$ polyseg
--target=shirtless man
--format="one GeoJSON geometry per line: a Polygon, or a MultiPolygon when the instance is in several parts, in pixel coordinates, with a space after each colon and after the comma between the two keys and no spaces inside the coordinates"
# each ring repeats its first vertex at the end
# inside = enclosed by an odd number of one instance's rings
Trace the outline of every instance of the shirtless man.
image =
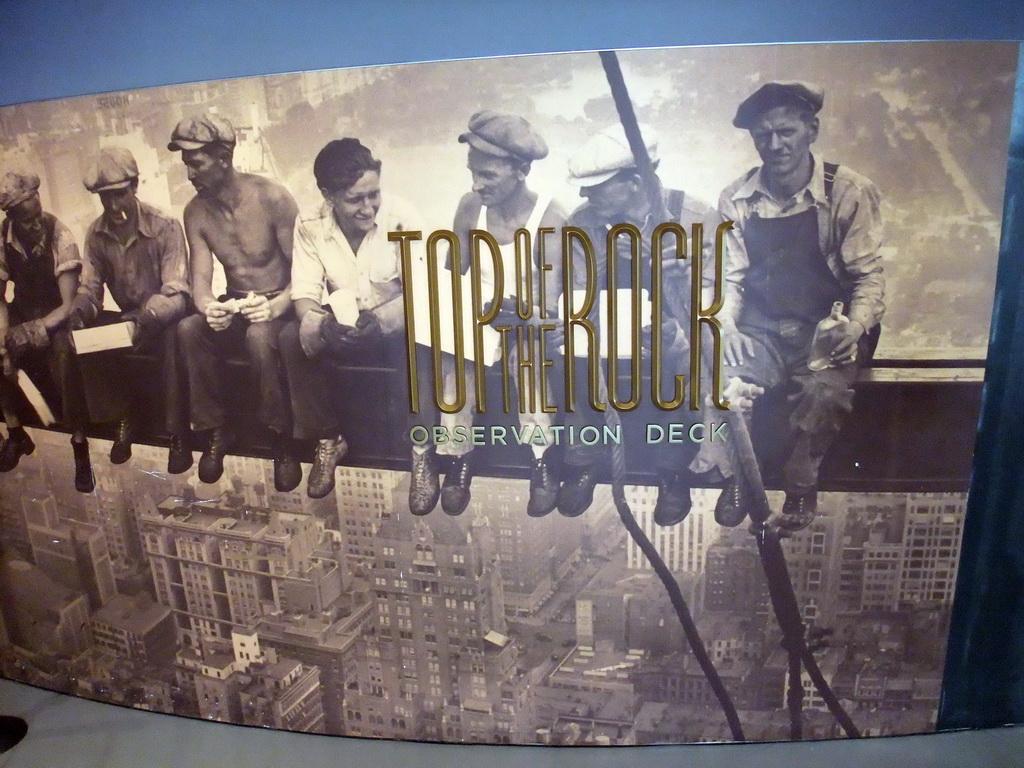
{"type": "Polygon", "coordinates": [[[275,487],[280,491],[293,490],[301,481],[301,468],[291,446],[291,416],[278,345],[278,335],[291,315],[290,279],[293,229],[298,207],[289,192],[279,183],[234,169],[232,159],[236,139],[232,125],[224,118],[206,114],[182,120],[175,128],[167,149],[181,152],[189,180],[198,192],[184,209],[185,232],[191,255],[191,283],[197,313],[184,319],[179,326],[179,341],[188,379],[192,427],[209,433],[209,443],[199,462],[199,478],[206,483],[217,482],[223,471],[223,459],[235,436],[227,425],[222,390],[222,359],[231,352],[244,347],[259,388],[258,418],[273,433],[275,487]],[[226,294],[216,298],[211,290],[215,256],[226,274],[226,294]]]}

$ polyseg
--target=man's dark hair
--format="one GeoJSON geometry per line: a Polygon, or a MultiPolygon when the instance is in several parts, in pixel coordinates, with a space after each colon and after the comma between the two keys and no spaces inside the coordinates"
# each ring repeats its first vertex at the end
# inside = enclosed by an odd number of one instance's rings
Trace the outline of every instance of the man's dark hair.
{"type": "Polygon", "coordinates": [[[202,151],[215,159],[222,160],[231,166],[233,160],[234,147],[220,142],[212,142],[203,147],[202,151]]]}
{"type": "Polygon", "coordinates": [[[382,162],[373,157],[372,153],[356,138],[344,138],[339,140],[332,140],[321,149],[314,161],[313,171],[318,187],[329,193],[345,190],[355,184],[366,171],[380,172],[382,162]]]}

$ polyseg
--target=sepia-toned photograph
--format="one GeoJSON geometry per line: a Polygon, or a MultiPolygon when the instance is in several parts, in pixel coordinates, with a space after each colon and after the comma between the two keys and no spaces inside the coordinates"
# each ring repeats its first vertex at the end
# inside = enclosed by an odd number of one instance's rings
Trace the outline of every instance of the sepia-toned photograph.
{"type": "Polygon", "coordinates": [[[310,733],[435,742],[604,746],[885,736],[935,731],[988,347],[1018,46],[1000,43],[860,43],[582,52],[318,71],[127,91],[0,108],[0,410],[0,676],[77,696],[167,714],[310,733]]]}

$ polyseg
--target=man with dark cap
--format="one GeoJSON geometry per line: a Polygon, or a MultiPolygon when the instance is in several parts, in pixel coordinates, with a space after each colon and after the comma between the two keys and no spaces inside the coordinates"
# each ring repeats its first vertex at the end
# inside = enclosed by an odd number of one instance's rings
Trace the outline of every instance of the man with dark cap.
{"type": "Polygon", "coordinates": [[[222,476],[224,458],[234,439],[223,404],[223,357],[244,348],[259,390],[258,418],[273,434],[275,488],[280,491],[293,490],[301,481],[301,470],[291,442],[291,415],[279,348],[279,333],[291,315],[290,279],[293,232],[298,206],[282,184],[234,169],[235,129],[220,116],[206,114],[183,119],[174,129],[168,149],[182,152],[182,160],[197,194],[184,209],[184,224],[191,257],[191,284],[197,312],[179,323],[179,343],[188,379],[192,428],[209,433],[209,443],[199,462],[199,477],[203,482],[214,483],[222,476]],[[218,298],[212,294],[214,256],[225,269],[226,294],[218,298]]]}
{"type": "MultiPolygon", "coordinates": [[[[523,117],[486,109],[472,115],[467,129],[457,140],[468,145],[468,166],[472,179],[472,191],[462,197],[455,213],[453,230],[465,244],[470,230],[487,230],[499,244],[503,275],[504,307],[495,324],[512,326],[520,322],[514,308],[518,289],[515,264],[515,233],[522,228],[530,233],[532,252],[532,286],[540,286],[540,228],[551,228],[557,238],[565,221],[565,212],[557,202],[530,189],[526,182],[533,162],[547,157],[548,148],[543,139],[523,117]]],[[[470,486],[473,475],[472,443],[446,441],[433,450],[418,446],[414,449],[413,486],[425,489],[414,497],[420,502],[411,510],[416,514],[427,514],[437,502],[438,456],[447,463],[440,499],[445,514],[460,515],[470,502],[470,486]]],[[[523,399],[514,391],[512,397],[533,406],[518,409],[520,425],[531,434],[544,434],[544,444],[531,443],[533,455],[527,513],[536,518],[554,510],[558,488],[558,475],[552,461],[553,434],[551,428],[553,414],[542,411],[541,402],[554,402],[550,393],[540,393],[540,376],[534,378],[535,391],[523,399]]],[[[466,403],[458,413],[441,415],[441,423],[451,435],[458,428],[471,429],[477,404],[474,366],[488,361],[466,362],[466,403]]],[[[561,265],[553,246],[545,279],[545,306],[554,318],[561,285],[561,265]]],[[[481,256],[482,296],[493,297],[494,265],[485,249],[481,256]]],[[[453,398],[456,381],[454,361],[448,354],[443,358],[446,397],[453,398]]],[[[511,343],[506,362],[513,382],[517,382],[517,346],[511,343]]],[[[540,295],[534,290],[534,317],[539,317],[540,295]]],[[[469,257],[463,257],[462,269],[469,270],[469,257]]]]}
{"type": "Polygon", "coordinates": [[[381,162],[356,138],[346,138],[325,144],[314,161],[313,174],[325,201],[314,214],[300,218],[296,225],[292,260],[292,289],[296,318],[285,326],[280,336],[281,352],[287,374],[296,440],[318,440],[307,483],[307,494],[314,499],[326,496],[335,488],[335,469],[348,450],[335,407],[336,395],[330,375],[330,362],[342,362],[355,356],[370,364],[383,365],[405,358],[400,332],[404,327],[403,289],[398,244],[388,240],[389,231],[423,231],[418,212],[402,199],[381,192],[381,162]]]}
{"type": "Polygon", "coordinates": [[[69,230],[56,217],[42,209],[39,194],[40,177],[31,173],[7,172],[0,180],[0,207],[6,214],[0,233],[4,247],[0,255],[0,335],[3,372],[0,376],[0,404],[9,435],[0,452],[0,473],[14,469],[22,456],[32,454],[35,445],[20,423],[21,399],[16,370],[23,370],[39,388],[45,399],[59,404],[63,420],[72,430],[72,445],[75,463],[75,488],[86,494],[95,488],[85,431],[87,416],[81,377],[66,324],[78,287],[82,264],[78,248],[69,230]],[[14,299],[9,303],[5,299],[8,281],[15,283],[14,299]]]}
{"type": "MultiPolygon", "coordinates": [[[[642,288],[651,294],[651,235],[666,214],[689,234],[696,223],[702,225],[707,254],[719,220],[711,207],[688,193],[659,186],[661,200],[650,200],[622,126],[616,125],[585,142],[569,160],[569,181],[586,201],[569,216],[568,224],[585,230],[598,255],[596,285],[607,285],[607,270],[615,269],[619,289],[632,289],[631,256],[628,238],[618,238],[615,257],[602,258],[609,229],[617,223],[632,223],[641,231],[642,288]]],[[[668,238],[661,256],[664,269],[661,295],[663,299],[661,364],[664,391],[671,392],[677,373],[689,369],[689,333],[690,261],[675,259],[673,238],[668,238]]],[[[690,487],[685,469],[693,453],[692,443],[661,442],[652,446],[659,490],[653,519],[658,525],[671,526],[683,521],[691,509],[690,487]]],[[[605,449],[601,445],[577,443],[566,447],[564,471],[566,475],[558,496],[559,513],[572,517],[582,514],[590,506],[605,449]]],[[[604,424],[604,416],[589,406],[585,358],[577,357],[576,364],[576,409],[564,417],[577,435],[585,426],[604,424]]],[[[653,167],[659,166],[657,138],[651,128],[640,129],[653,167]]],[[[586,267],[578,250],[574,255],[574,289],[585,288],[586,267]]],[[[597,300],[591,318],[604,336],[604,312],[599,313],[597,300]]],[[[639,411],[623,414],[624,427],[635,426],[639,411]]],[[[669,411],[658,411],[664,423],[679,420],[669,411]]],[[[646,415],[645,424],[654,424],[658,416],[646,415]]],[[[646,357],[653,353],[645,346],[641,353],[646,357]]],[[[574,353],[583,354],[578,346],[574,353]]]]}
{"type": "MultiPolygon", "coordinates": [[[[736,222],[726,239],[726,304],[718,316],[722,323],[726,378],[735,377],[755,390],[784,387],[790,411],[788,420],[790,445],[783,469],[785,502],[777,524],[790,532],[806,528],[816,515],[819,466],[852,406],[852,387],[861,364],[870,356],[883,310],[884,282],[880,252],[882,229],[880,193],[872,182],[849,168],[823,161],[810,150],[817,137],[824,96],[820,88],[803,82],[767,82],[740,104],[732,124],[749,131],[762,162],[722,191],[719,208],[724,218],[736,222]],[[845,305],[847,314],[835,329],[833,345],[822,360],[808,361],[815,329],[838,301],[845,305]]],[[[714,512],[720,525],[738,525],[746,515],[745,489],[736,479],[727,455],[716,445],[704,443],[693,468],[698,471],[717,470],[728,479],[714,512]]]]}
{"type": "Polygon", "coordinates": [[[90,225],[85,242],[85,261],[82,280],[68,324],[72,331],[93,324],[134,321],[133,347],[126,353],[118,350],[92,352],[79,356],[92,421],[103,423],[117,422],[116,436],[109,455],[112,464],[123,464],[131,455],[136,403],[150,382],[141,374],[142,355],[156,354],[161,362],[166,409],[165,418],[171,441],[167,472],[177,475],[192,466],[192,456],[185,441],[186,424],[182,406],[183,387],[177,376],[176,324],[185,314],[188,302],[188,262],[184,235],[180,223],[138,199],[139,171],[133,154],[124,147],[104,147],[82,177],[86,189],[99,196],[104,212],[90,225]],[[120,313],[103,311],[104,284],[108,287],[120,313]]]}

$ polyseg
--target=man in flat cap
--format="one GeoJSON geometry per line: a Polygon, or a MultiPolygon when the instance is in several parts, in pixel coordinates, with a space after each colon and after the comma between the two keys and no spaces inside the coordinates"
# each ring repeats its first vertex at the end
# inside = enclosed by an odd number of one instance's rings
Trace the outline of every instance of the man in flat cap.
{"type": "Polygon", "coordinates": [[[348,450],[335,406],[337,385],[331,375],[331,363],[355,360],[374,366],[403,365],[405,350],[400,331],[404,328],[403,284],[398,244],[388,240],[389,231],[423,231],[419,213],[406,201],[381,191],[381,162],[355,137],[329,141],[314,158],[313,173],[324,200],[316,212],[300,217],[295,229],[292,269],[292,292],[296,317],[283,328],[280,339],[291,399],[296,440],[318,440],[307,483],[307,494],[314,499],[327,496],[335,487],[335,469],[348,450]]]}
{"type": "Polygon", "coordinates": [[[0,473],[14,469],[22,456],[34,452],[34,443],[22,426],[20,415],[23,400],[15,373],[19,368],[30,377],[48,402],[59,404],[59,414],[72,432],[71,439],[75,464],[75,488],[86,494],[95,488],[85,431],[87,413],[81,377],[66,322],[78,289],[82,264],[78,248],[69,230],[51,213],[43,211],[39,195],[40,177],[31,173],[8,172],[0,178],[0,207],[6,214],[0,233],[4,249],[0,253],[0,335],[3,372],[0,376],[0,405],[8,430],[8,438],[0,451],[0,473]],[[13,302],[5,299],[8,280],[15,286],[13,302]]]}
{"type": "MultiPolygon", "coordinates": [[[[631,256],[628,238],[619,237],[615,257],[603,258],[609,228],[618,223],[632,223],[641,231],[643,289],[651,296],[651,234],[665,219],[681,224],[689,236],[695,224],[702,224],[705,243],[714,236],[718,221],[714,209],[688,193],[658,185],[660,199],[650,200],[622,126],[616,125],[585,142],[569,160],[569,181],[586,201],[570,215],[568,224],[586,230],[597,255],[597,286],[607,285],[607,270],[615,269],[619,289],[632,289],[631,256]]],[[[664,268],[661,294],[664,304],[661,321],[663,388],[671,393],[675,375],[689,367],[689,331],[690,261],[675,259],[673,238],[667,238],[661,257],[664,268]]],[[[691,508],[690,486],[686,469],[694,450],[692,442],[663,442],[652,445],[659,489],[653,520],[661,526],[675,525],[685,519],[691,508]]],[[[605,447],[579,443],[567,446],[564,471],[567,475],[558,495],[558,509],[565,516],[580,516],[591,504],[605,447]]],[[[605,416],[590,407],[585,358],[576,357],[576,411],[566,414],[566,426],[574,426],[577,436],[585,425],[602,426],[605,416]]],[[[649,158],[656,169],[659,163],[657,138],[651,128],[641,128],[649,158]]],[[[574,289],[585,288],[586,266],[578,250],[574,255],[574,289]]],[[[644,413],[644,424],[680,420],[669,411],[659,411],[655,414],[644,413]]],[[[641,412],[623,413],[623,425],[640,440],[645,438],[635,428],[641,412]]],[[[598,301],[591,317],[600,329],[605,325],[604,312],[598,312],[598,301]]],[[[646,346],[641,353],[646,357],[652,353],[646,346]]]]}
{"type": "MultiPolygon", "coordinates": [[[[455,213],[453,230],[465,244],[470,230],[487,230],[499,246],[503,277],[504,308],[495,324],[512,325],[520,323],[514,309],[518,290],[515,262],[515,233],[522,228],[530,232],[532,252],[530,284],[538,287],[541,268],[538,229],[551,228],[557,234],[565,222],[565,210],[549,196],[533,191],[526,182],[533,163],[546,157],[549,150],[544,140],[523,117],[498,111],[484,110],[471,115],[467,130],[457,138],[469,147],[467,164],[472,180],[472,190],[462,197],[455,213]]],[[[456,443],[450,440],[429,450],[424,446],[414,446],[410,507],[414,514],[430,513],[439,498],[444,512],[453,516],[464,512],[470,500],[470,486],[474,471],[471,442],[456,443]],[[446,463],[444,485],[438,490],[438,458],[446,463]]],[[[519,423],[534,435],[538,427],[545,438],[545,445],[530,444],[533,455],[527,513],[535,518],[548,514],[555,508],[559,480],[552,458],[552,414],[542,411],[541,402],[554,402],[550,392],[542,397],[540,376],[536,376],[534,392],[522,398],[516,391],[511,396],[528,407],[518,409],[519,423]]],[[[477,405],[473,366],[487,361],[466,362],[466,403],[458,413],[441,415],[441,423],[450,435],[458,427],[471,429],[477,405]]],[[[561,285],[561,265],[552,247],[545,278],[547,311],[555,313],[561,285]]],[[[481,284],[485,301],[494,295],[494,265],[486,250],[481,255],[481,284]]],[[[446,397],[453,399],[457,375],[452,357],[443,357],[446,397]]],[[[518,358],[514,343],[506,361],[512,380],[517,382],[518,358]]],[[[535,292],[532,298],[535,305],[534,316],[538,318],[540,297],[535,292]]],[[[462,270],[469,270],[469,258],[463,258],[462,270]]]]}
{"type": "Polygon", "coordinates": [[[196,313],[180,321],[178,339],[188,381],[192,428],[209,434],[209,442],[199,462],[199,478],[206,483],[216,482],[222,474],[224,458],[236,435],[227,422],[223,388],[223,358],[236,351],[245,350],[259,390],[258,419],[272,433],[275,488],[280,491],[293,490],[301,481],[301,468],[294,453],[289,399],[281,361],[278,336],[291,314],[290,284],[293,231],[298,207],[283,184],[234,169],[235,131],[229,122],[220,116],[204,114],[182,120],[174,129],[168,149],[180,152],[189,178],[197,193],[184,210],[184,226],[191,256],[191,283],[196,313]],[[212,292],[214,257],[224,267],[227,294],[216,298],[212,292]]]}
{"type": "Polygon", "coordinates": [[[85,261],[81,283],[68,324],[73,331],[94,324],[134,321],[133,345],[126,355],[120,350],[90,352],[79,357],[92,421],[118,424],[110,455],[112,464],[122,464],[130,459],[138,407],[147,387],[155,383],[147,380],[142,372],[142,355],[155,354],[162,362],[166,425],[171,441],[168,460],[168,473],[182,473],[192,465],[192,456],[184,439],[187,425],[183,411],[184,386],[178,379],[176,324],[186,313],[188,302],[188,263],[185,239],[179,222],[138,199],[139,172],[134,156],[127,148],[113,146],[102,148],[83,176],[84,187],[99,197],[104,212],[90,225],[85,242],[85,261]],[[104,285],[108,288],[120,312],[103,311],[104,285]]]}
{"type": "MultiPolygon", "coordinates": [[[[825,162],[810,150],[819,133],[818,113],[824,102],[823,92],[815,85],[799,82],[769,82],[739,104],[733,125],[749,132],[762,162],[723,190],[719,207],[723,217],[736,223],[726,238],[726,302],[718,316],[722,323],[726,378],[736,377],[755,390],[783,388],[789,408],[788,433],[776,442],[789,441],[782,476],[785,500],[778,524],[790,532],[806,528],[816,514],[819,465],[849,412],[858,368],[870,356],[883,310],[884,282],[879,251],[882,237],[880,192],[868,179],[846,167],[825,162]],[[829,316],[835,302],[843,303],[847,317],[834,329],[835,339],[826,357],[808,364],[816,325],[829,316]]],[[[745,489],[736,479],[727,454],[705,442],[694,466],[697,471],[716,470],[728,478],[714,514],[721,525],[738,525],[746,514],[745,489]]]]}

